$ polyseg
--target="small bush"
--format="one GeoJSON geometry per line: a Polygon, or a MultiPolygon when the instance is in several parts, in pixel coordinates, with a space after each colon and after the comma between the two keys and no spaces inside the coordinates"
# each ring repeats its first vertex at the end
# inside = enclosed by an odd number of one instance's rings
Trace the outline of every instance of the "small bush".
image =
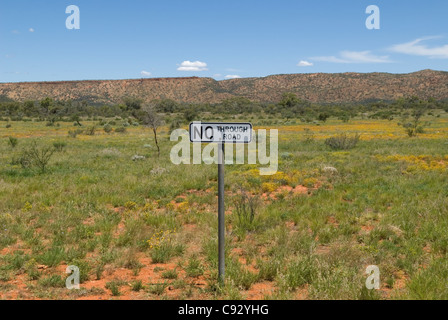
{"type": "Polygon", "coordinates": [[[162,282],[164,283],[158,283],[150,286],[149,288],[149,292],[153,294],[160,295],[162,295],[167,287],[168,287],[168,283],[166,282],[162,282]]]}
{"type": "Polygon", "coordinates": [[[153,264],[164,263],[168,262],[170,259],[176,256],[180,256],[184,251],[184,246],[180,244],[174,245],[170,243],[164,243],[163,245],[157,246],[152,249],[150,254],[152,261],[153,264]]]}
{"type": "Polygon", "coordinates": [[[19,165],[23,168],[21,169],[26,169],[31,167],[31,163],[30,159],[26,157],[26,156],[22,154],[22,155],[18,157],[19,158],[14,157],[11,162],[11,165],[19,165]]]}
{"type": "Polygon", "coordinates": [[[77,136],[77,135],[76,131],[69,130],[68,132],[68,136],[74,138],[78,137],[77,136]]]}
{"type": "Polygon", "coordinates": [[[106,289],[108,289],[110,290],[112,295],[115,296],[120,296],[121,294],[119,288],[119,284],[117,282],[113,281],[106,283],[106,289]]]}
{"type": "Polygon", "coordinates": [[[94,136],[95,135],[96,127],[94,126],[90,126],[92,127],[88,127],[85,131],[85,134],[90,136],[94,136]]]}
{"type": "Polygon", "coordinates": [[[131,287],[132,291],[138,292],[144,288],[142,281],[143,280],[135,280],[135,281],[131,283],[131,287]]]}
{"type": "Polygon", "coordinates": [[[68,135],[69,137],[76,138],[78,134],[82,134],[84,131],[81,129],[77,129],[73,131],[71,130],[68,131],[68,135]]]}
{"type": "Polygon", "coordinates": [[[67,144],[64,142],[58,141],[60,142],[55,142],[54,141],[53,146],[56,152],[62,152],[66,146],[67,144]]]}
{"type": "Polygon", "coordinates": [[[104,124],[103,130],[107,133],[109,133],[113,131],[113,129],[111,125],[110,124],[106,124],[105,126],[104,124]]]}
{"type": "Polygon", "coordinates": [[[191,277],[195,278],[201,276],[204,272],[203,268],[200,261],[194,256],[189,259],[188,264],[185,269],[186,272],[188,277],[191,277]]]}
{"type": "Polygon", "coordinates": [[[15,148],[16,147],[18,143],[18,139],[13,137],[9,137],[8,139],[8,143],[10,147],[11,145],[11,148],[15,148]]]}
{"type": "Polygon", "coordinates": [[[243,192],[235,198],[234,203],[235,208],[234,212],[236,213],[237,219],[237,227],[243,231],[254,230],[254,222],[256,215],[257,210],[260,204],[259,199],[253,196],[248,196],[245,192],[241,191],[243,192]]]}
{"type": "Polygon", "coordinates": [[[40,279],[39,281],[39,285],[46,288],[50,287],[55,288],[64,288],[66,284],[65,283],[65,282],[60,275],[53,275],[48,277],[40,279]]]}
{"type": "Polygon", "coordinates": [[[292,262],[288,267],[286,271],[285,277],[285,281],[284,285],[293,290],[297,288],[301,287],[306,284],[310,284],[315,276],[316,271],[314,266],[316,265],[312,261],[311,257],[305,257],[305,258],[292,262]]]}
{"type": "Polygon", "coordinates": [[[169,270],[162,273],[162,278],[167,279],[177,279],[178,275],[176,271],[177,270],[169,270]]]}
{"type": "Polygon", "coordinates": [[[356,134],[352,137],[351,137],[344,133],[344,134],[337,135],[326,139],[325,144],[334,150],[347,150],[352,149],[356,146],[360,139],[360,135],[356,134]]]}
{"type": "Polygon", "coordinates": [[[126,133],[127,131],[128,130],[124,127],[119,127],[115,129],[115,132],[118,133],[126,133]]]}
{"type": "Polygon", "coordinates": [[[33,141],[33,144],[27,149],[23,152],[23,157],[29,160],[31,164],[39,168],[42,173],[46,171],[48,164],[52,157],[55,151],[56,150],[52,147],[38,147],[37,143],[33,141]]]}

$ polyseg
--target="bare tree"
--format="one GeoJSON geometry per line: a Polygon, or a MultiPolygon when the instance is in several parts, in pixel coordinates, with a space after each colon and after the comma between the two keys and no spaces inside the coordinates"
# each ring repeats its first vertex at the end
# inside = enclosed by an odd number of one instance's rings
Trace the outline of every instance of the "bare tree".
{"type": "Polygon", "coordinates": [[[148,104],[144,104],[141,109],[139,113],[139,117],[143,124],[149,127],[153,130],[154,138],[158,151],[158,157],[160,157],[160,148],[158,142],[157,135],[157,131],[159,127],[163,124],[163,122],[161,118],[158,114],[156,110],[156,106],[153,102],[148,104]]]}

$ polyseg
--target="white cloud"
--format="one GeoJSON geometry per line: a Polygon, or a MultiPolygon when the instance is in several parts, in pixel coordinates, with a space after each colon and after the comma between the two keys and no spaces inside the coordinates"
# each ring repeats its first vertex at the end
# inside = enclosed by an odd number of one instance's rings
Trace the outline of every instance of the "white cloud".
{"type": "Polygon", "coordinates": [[[327,56],[315,57],[311,58],[312,60],[319,61],[337,63],[344,63],[348,64],[355,63],[388,63],[393,62],[389,58],[389,56],[378,56],[371,53],[371,51],[343,51],[337,56],[327,56]]]}
{"type": "Polygon", "coordinates": [[[213,78],[221,78],[222,76],[222,74],[215,74],[214,73],[213,78]]]}
{"type": "Polygon", "coordinates": [[[12,33],[14,34],[18,34],[21,33],[17,30],[12,30],[12,33]]]}
{"type": "Polygon", "coordinates": [[[180,71],[206,71],[208,70],[207,65],[207,63],[199,61],[193,61],[195,62],[187,61],[183,61],[180,65],[177,70],[180,71]]]}
{"type": "Polygon", "coordinates": [[[300,61],[297,65],[297,66],[302,67],[309,67],[315,65],[311,62],[310,62],[302,60],[303,61],[300,61]]]}
{"type": "Polygon", "coordinates": [[[139,73],[143,76],[151,76],[151,72],[145,71],[144,70],[139,73]]]}
{"type": "Polygon", "coordinates": [[[33,33],[35,30],[33,28],[29,28],[29,32],[33,33]]]}
{"type": "Polygon", "coordinates": [[[237,79],[242,77],[238,75],[237,75],[227,75],[226,74],[225,79],[237,79]]]}
{"type": "Polygon", "coordinates": [[[424,41],[439,37],[427,37],[425,38],[420,38],[410,42],[401,44],[398,44],[391,47],[390,50],[396,52],[410,55],[423,56],[434,58],[448,59],[448,45],[444,45],[442,46],[429,48],[426,44],[420,44],[424,41]]]}

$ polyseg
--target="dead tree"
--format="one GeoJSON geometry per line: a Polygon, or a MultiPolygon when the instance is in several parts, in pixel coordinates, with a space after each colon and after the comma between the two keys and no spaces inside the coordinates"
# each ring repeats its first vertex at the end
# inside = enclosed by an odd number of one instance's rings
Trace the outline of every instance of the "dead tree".
{"type": "Polygon", "coordinates": [[[139,117],[142,122],[142,124],[151,128],[153,132],[154,136],[155,143],[157,147],[158,153],[158,157],[160,157],[160,149],[157,136],[157,131],[159,127],[163,124],[163,122],[161,118],[157,113],[155,104],[151,103],[143,105],[140,113],[140,117],[139,117]]]}

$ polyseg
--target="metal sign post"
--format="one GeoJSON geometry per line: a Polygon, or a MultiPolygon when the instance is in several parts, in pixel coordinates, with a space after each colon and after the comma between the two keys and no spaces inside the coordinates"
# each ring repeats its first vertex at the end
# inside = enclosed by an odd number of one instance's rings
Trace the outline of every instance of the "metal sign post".
{"type": "Polygon", "coordinates": [[[219,280],[224,283],[225,273],[225,209],[224,192],[225,160],[224,151],[225,143],[219,143],[218,146],[218,231],[219,269],[219,280]]]}
{"type": "Polygon", "coordinates": [[[223,284],[225,277],[225,205],[224,180],[225,172],[224,168],[225,162],[225,143],[250,143],[252,140],[252,124],[248,123],[214,123],[192,122],[190,125],[190,141],[194,143],[218,143],[218,255],[219,263],[218,267],[219,279],[223,284]]]}

